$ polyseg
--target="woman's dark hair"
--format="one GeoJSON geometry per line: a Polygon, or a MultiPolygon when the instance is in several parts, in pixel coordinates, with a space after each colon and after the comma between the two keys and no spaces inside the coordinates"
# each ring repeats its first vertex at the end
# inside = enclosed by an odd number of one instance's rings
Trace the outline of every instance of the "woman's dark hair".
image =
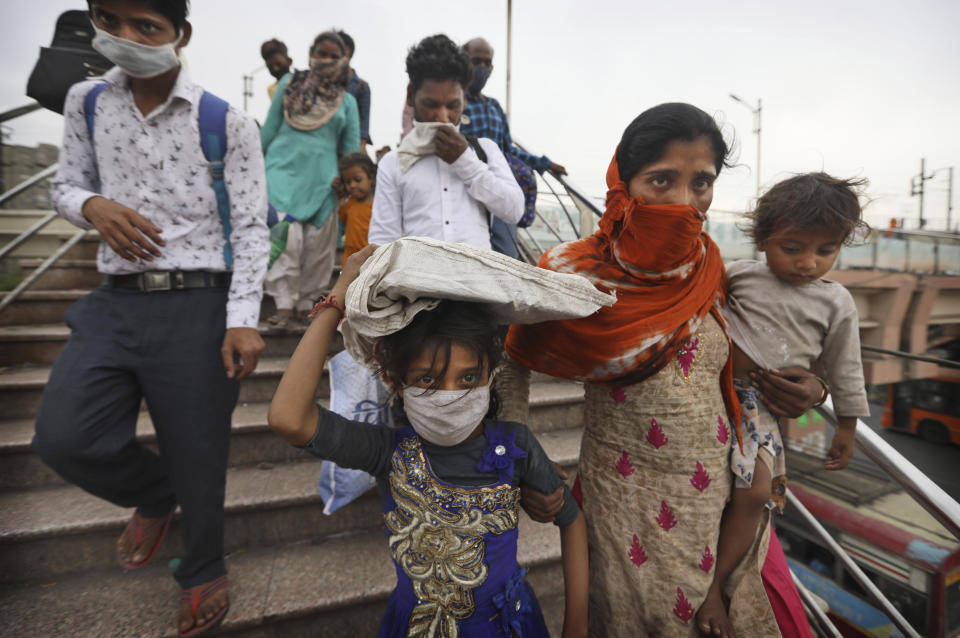
{"type": "Polygon", "coordinates": [[[426,79],[441,81],[453,80],[457,82],[463,87],[467,87],[470,83],[472,75],[472,70],[469,57],[446,35],[438,34],[423,39],[415,46],[410,48],[406,60],[406,69],[413,92],[417,91],[426,79]]]}
{"type": "Polygon", "coordinates": [[[345,46],[349,51],[349,56],[352,57],[356,50],[355,47],[355,43],[352,37],[343,30],[337,30],[336,32],[339,36],[343,42],[345,46]]]}
{"type": "Polygon", "coordinates": [[[760,197],[754,210],[746,214],[742,230],[758,245],[780,229],[815,230],[835,229],[844,233],[844,243],[849,244],[858,236],[865,236],[871,228],[862,219],[861,194],[869,182],[865,179],[839,179],[823,172],[816,172],[797,175],[776,184],[760,197]]]}
{"type": "Polygon", "coordinates": [[[336,31],[326,31],[319,34],[314,40],[310,50],[310,55],[315,50],[319,43],[325,40],[329,40],[338,46],[341,50],[341,54],[346,55],[345,46],[344,42],[336,31]]]}
{"type": "MultiPolygon", "coordinates": [[[[147,6],[150,10],[158,12],[168,19],[178,31],[182,31],[183,26],[186,21],[189,11],[189,0],[143,0],[143,4],[147,6]]],[[[88,8],[92,10],[92,7],[100,3],[96,0],[88,0],[88,8]]]]}
{"type": "Polygon", "coordinates": [[[344,171],[352,167],[361,167],[374,184],[375,182],[377,169],[376,165],[370,157],[365,152],[356,152],[344,156],[338,162],[338,172],[342,175],[344,171]]]}
{"type": "Polygon", "coordinates": [[[289,58],[287,46],[281,41],[275,38],[274,38],[264,42],[261,46],[261,58],[265,61],[273,55],[278,53],[289,58]]]}
{"type": "Polygon", "coordinates": [[[731,167],[728,157],[730,150],[715,120],[703,110],[686,103],[665,103],[648,109],[635,118],[625,129],[616,152],[616,156],[621,180],[628,183],[640,169],[660,159],[669,143],[674,140],[693,141],[706,136],[714,151],[716,172],[718,176],[723,166],[731,167]]]}
{"type": "MultiPolygon", "coordinates": [[[[380,368],[379,373],[387,375],[396,383],[403,383],[413,360],[417,358],[425,347],[433,350],[434,361],[442,361],[441,371],[436,374],[436,382],[428,389],[437,390],[449,365],[452,344],[457,343],[473,351],[479,360],[486,362],[488,371],[493,371],[501,362],[503,350],[503,341],[499,327],[488,308],[481,304],[447,300],[443,300],[434,310],[420,312],[408,326],[393,334],[380,338],[376,343],[374,353],[380,368]]],[[[500,399],[491,387],[489,408],[486,417],[495,419],[500,407],[500,399]]]]}

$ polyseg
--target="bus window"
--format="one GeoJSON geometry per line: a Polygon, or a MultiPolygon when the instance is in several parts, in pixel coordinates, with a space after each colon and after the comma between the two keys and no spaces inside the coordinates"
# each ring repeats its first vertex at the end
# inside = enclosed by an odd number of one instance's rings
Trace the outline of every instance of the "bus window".
{"type": "Polygon", "coordinates": [[[934,379],[920,379],[912,382],[914,395],[913,400],[913,408],[938,413],[953,417],[960,417],[960,403],[956,398],[957,383],[953,382],[934,379]]]}
{"type": "Polygon", "coordinates": [[[956,632],[960,631],[960,570],[957,570],[947,576],[945,581],[947,585],[945,593],[945,624],[946,630],[945,635],[949,636],[956,632]]]}
{"type": "Polygon", "coordinates": [[[806,539],[800,535],[785,527],[777,526],[777,535],[785,554],[801,562],[817,572],[831,579],[835,579],[836,559],[828,549],[806,539]]]}
{"type": "MultiPolygon", "coordinates": [[[[892,580],[873,571],[861,564],[860,566],[880,591],[903,616],[912,627],[922,635],[926,635],[929,613],[927,596],[901,583],[892,580]]],[[[872,600],[869,594],[844,570],[842,581],[843,588],[857,595],[870,604],[882,610],[881,606],[872,600]]]]}

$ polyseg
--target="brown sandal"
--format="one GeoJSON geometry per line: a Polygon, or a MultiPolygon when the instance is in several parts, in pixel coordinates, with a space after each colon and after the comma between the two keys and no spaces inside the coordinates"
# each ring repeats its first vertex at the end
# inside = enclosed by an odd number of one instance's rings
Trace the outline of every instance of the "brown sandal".
{"type": "Polygon", "coordinates": [[[267,319],[268,323],[277,327],[278,328],[286,328],[294,317],[292,311],[286,314],[281,314],[282,310],[278,312],[267,319]]]}

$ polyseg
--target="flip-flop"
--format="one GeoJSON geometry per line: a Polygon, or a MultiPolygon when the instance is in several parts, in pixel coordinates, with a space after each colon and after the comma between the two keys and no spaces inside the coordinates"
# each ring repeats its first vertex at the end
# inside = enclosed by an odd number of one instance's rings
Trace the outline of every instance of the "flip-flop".
{"type": "Polygon", "coordinates": [[[118,549],[117,558],[119,563],[123,568],[131,570],[140,568],[149,563],[157,552],[168,529],[174,514],[173,508],[167,515],[155,519],[146,525],[142,523],[142,519],[135,511],[128,523],[125,531],[132,529],[136,546],[139,547],[147,536],[155,532],[159,526],[160,530],[155,539],[154,544],[148,556],[141,562],[126,561],[118,549]]]}
{"type": "MultiPolygon", "coordinates": [[[[196,621],[197,611],[200,604],[221,590],[227,588],[227,576],[223,575],[207,583],[186,589],[181,591],[181,602],[188,602],[191,606],[192,615],[196,621]]],[[[185,632],[178,631],[178,635],[183,638],[199,635],[220,625],[228,611],[230,606],[229,597],[227,603],[218,614],[202,625],[195,625],[185,632]]]]}
{"type": "Polygon", "coordinates": [[[268,323],[277,327],[278,328],[286,328],[291,320],[293,319],[293,315],[285,315],[275,314],[267,319],[268,323]]]}

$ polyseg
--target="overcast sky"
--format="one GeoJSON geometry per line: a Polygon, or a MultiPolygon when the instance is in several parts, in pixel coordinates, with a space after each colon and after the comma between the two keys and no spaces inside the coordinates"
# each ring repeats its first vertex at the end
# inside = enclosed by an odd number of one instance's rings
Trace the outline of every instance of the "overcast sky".
{"type": "MultiPolygon", "coordinates": [[[[909,195],[911,177],[918,175],[922,156],[929,170],[955,165],[955,191],[960,183],[960,3],[955,0],[831,0],[727,2],[692,0],[682,3],[599,0],[515,0],[513,11],[513,91],[511,125],[516,140],[566,166],[574,182],[594,195],[603,195],[605,170],[625,125],[644,109],[665,101],[688,101],[715,115],[736,144],[740,166],[722,175],[716,186],[714,210],[744,210],[755,192],[756,143],[750,110],[728,98],[732,91],[751,103],[763,100],[762,184],[766,187],[794,172],[817,170],[871,179],[869,218],[885,222],[891,216],[906,217],[910,227],[916,223],[918,200],[909,195]]],[[[242,76],[261,67],[259,44],[274,36],[287,42],[296,67],[305,64],[312,37],[331,26],[346,29],[358,43],[353,65],[372,88],[371,134],[376,146],[397,143],[406,83],[404,60],[408,47],[424,36],[443,31],[459,43],[480,34],[495,47],[495,67],[485,92],[506,102],[506,0],[455,2],[346,0],[340,3],[299,0],[192,0],[193,39],[185,51],[193,78],[209,90],[242,107],[242,76]]],[[[26,103],[25,85],[41,46],[49,44],[57,15],[66,9],[86,7],[82,0],[7,0],[0,9],[0,111],[26,103]]],[[[38,112],[5,124],[6,140],[17,144],[59,143],[62,125],[59,115],[38,112]]],[[[926,213],[932,228],[943,228],[946,211],[946,170],[927,183],[926,213]]],[[[262,121],[268,105],[265,87],[273,79],[263,70],[257,72],[249,112],[262,121]]]]}

